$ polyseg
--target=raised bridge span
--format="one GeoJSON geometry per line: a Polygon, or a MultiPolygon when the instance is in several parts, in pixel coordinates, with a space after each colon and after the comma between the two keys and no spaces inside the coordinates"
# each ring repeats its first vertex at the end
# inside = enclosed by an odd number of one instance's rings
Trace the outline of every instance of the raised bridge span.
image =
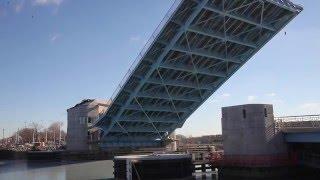
{"type": "Polygon", "coordinates": [[[181,127],[189,116],[243,65],[285,26],[302,11],[302,7],[287,0],[176,0],[173,5],[129,70],[112,97],[110,108],[93,124],[92,129],[102,129],[100,144],[103,148],[114,147],[135,147],[158,146],[171,133],[177,128],[181,127]]]}

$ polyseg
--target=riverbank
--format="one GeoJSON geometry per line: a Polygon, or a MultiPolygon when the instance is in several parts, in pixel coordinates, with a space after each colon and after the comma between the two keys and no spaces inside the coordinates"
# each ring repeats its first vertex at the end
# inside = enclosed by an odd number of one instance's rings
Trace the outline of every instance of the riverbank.
{"type": "Polygon", "coordinates": [[[38,160],[53,161],[83,161],[104,160],[112,160],[114,156],[122,155],[126,155],[132,153],[131,151],[119,151],[115,152],[97,151],[81,151],[77,152],[63,151],[33,151],[19,152],[7,150],[1,150],[0,153],[0,160],[29,160],[34,161],[38,160]]]}

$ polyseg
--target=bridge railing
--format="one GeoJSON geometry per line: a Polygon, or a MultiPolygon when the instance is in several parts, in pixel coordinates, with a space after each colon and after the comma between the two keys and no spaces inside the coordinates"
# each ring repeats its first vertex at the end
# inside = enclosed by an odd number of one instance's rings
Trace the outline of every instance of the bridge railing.
{"type": "MultiPolygon", "coordinates": [[[[142,49],[129,68],[129,69],[125,74],[109,99],[111,103],[109,107],[111,106],[115,99],[117,97],[121,90],[127,82],[134,71],[145,55],[158,37],[163,28],[169,21],[177,9],[183,1],[184,0],[175,0],[163,19],[161,21],[154,32],[152,34],[142,49]]],[[[108,109],[104,112],[104,114],[98,116],[95,122],[97,122],[107,113],[108,109]]]]}
{"type": "Polygon", "coordinates": [[[129,79],[136,67],[143,58],[148,51],[150,49],[154,42],[158,37],[163,28],[169,21],[173,15],[176,10],[180,5],[183,1],[184,0],[175,0],[175,1],[168,11],[165,16],[152,34],[144,46],[141,51],[135,59],[131,65],[129,69],[124,76],[110,98],[110,99],[112,103],[117,96],[122,88],[129,79]]]}
{"type": "Polygon", "coordinates": [[[209,161],[212,166],[215,167],[271,167],[275,166],[292,165],[297,164],[297,158],[296,154],[290,154],[292,155],[286,154],[264,155],[225,155],[222,151],[218,151],[216,152],[212,152],[209,157],[209,161]]]}
{"type": "Polygon", "coordinates": [[[303,115],[301,116],[289,116],[279,117],[275,117],[276,129],[286,129],[305,128],[320,128],[320,115],[303,115]]]}

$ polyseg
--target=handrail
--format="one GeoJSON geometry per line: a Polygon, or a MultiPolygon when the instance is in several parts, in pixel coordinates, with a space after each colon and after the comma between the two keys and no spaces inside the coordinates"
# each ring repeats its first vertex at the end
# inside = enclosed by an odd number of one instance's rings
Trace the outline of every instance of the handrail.
{"type": "Polygon", "coordinates": [[[290,116],[276,117],[274,118],[276,122],[289,122],[304,121],[320,121],[320,115],[302,115],[300,116],[290,116]]]}
{"type": "MultiPolygon", "coordinates": [[[[175,0],[166,14],[148,40],[140,52],[131,65],[118,85],[109,99],[111,103],[109,107],[111,107],[115,99],[119,94],[124,85],[125,85],[132,75],[135,69],[152,46],[158,37],[161,33],[160,33],[168,22],[169,22],[171,18],[174,14],[175,12],[183,1],[184,0],[175,0]]],[[[108,108],[104,113],[105,114],[100,115],[95,122],[95,124],[108,112],[108,108]]]]}
{"type": "Polygon", "coordinates": [[[153,44],[158,37],[163,28],[169,21],[176,10],[177,8],[183,0],[175,0],[175,1],[168,11],[165,16],[152,34],[151,36],[140,52],[131,65],[129,69],[124,76],[115,90],[110,98],[111,102],[116,98],[123,86],[129,79],[133,72],[137,66],[142,60],[144,56],[145,56],[149,49],[153,44]]]}

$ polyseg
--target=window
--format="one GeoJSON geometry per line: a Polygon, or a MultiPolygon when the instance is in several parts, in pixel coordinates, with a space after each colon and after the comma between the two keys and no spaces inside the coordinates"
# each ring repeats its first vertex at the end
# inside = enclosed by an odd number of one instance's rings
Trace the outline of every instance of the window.
{"type": "Polygon", "coordinates": [[[87,122],[87,117],[80,117],[79,119],[79,123],[82,124],[86,124],[87,122]]]}
{"type": "Polygon", "coordinates": [[[264,108],[264,116],[267,117],[267,110],[268,109],[264,108]]]}
{"type": "Polygon", "coordinates": [[[242,111],[243,117],[245,120],[246,116],[246,110],[244,109],[242,111]]]}
{"type": "Polygon", "coordinates": [[[88,123],[92,123],[92,118],[88,117],[88,123]]]}

